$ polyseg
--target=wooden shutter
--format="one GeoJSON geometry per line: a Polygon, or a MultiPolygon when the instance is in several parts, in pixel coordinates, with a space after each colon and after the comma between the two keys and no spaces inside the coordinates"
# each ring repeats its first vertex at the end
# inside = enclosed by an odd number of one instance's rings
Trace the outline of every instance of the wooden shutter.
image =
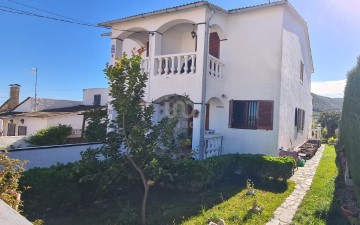
{"type": "Polygon", "coordinates": [[[233,119],[233,106],[234,100],[230,100],[229,103],[229,121],[228,126],[229,128],[233,128],[234,127],[233,124],[234,120],[233,119]]]}
{"type": "Polygon", "coordinates": [[[301,130],[302,118],[301,120],[302,114],[302,109],[298,108],[297,113],[297,131],[300,132],[301,130]]]}
{"type": "Polygon", "coordinates": [[[273,129],[273,106],[274,102],[272,101],[259,101],[259,108],[258,121],[258,125],[257,127],[258,129],[271,130],[273,129]]]}
{"type": "Polygon", "coordinates": [[[298,108],[295,108],[295,126],[297,126],[298,115],[297,114],[298,108]]]}
{"type": "Polygon", "coordinates": [[[15,136],[16,126],[16,124],[8,124],[7,136],[15,136]]]}
{"type": "Polygon", "coordinates": [[[27,132],[27,127],[25,126],[18,126],[18,136],[25,136],[27,132]]]}
{"type": "Polygon", "coordinates": [[[306,111],[302,110],[302,117],[301,130],[304,130],[305,116],[305,112],[306,111]]]}
{"type": "Polygon", "coordinates": [[[212,32],[214,33],[210,33],[209,50],[209,54],[219,59],[220,53],[220,39],[217,33],[218,32],[212,32]]]}

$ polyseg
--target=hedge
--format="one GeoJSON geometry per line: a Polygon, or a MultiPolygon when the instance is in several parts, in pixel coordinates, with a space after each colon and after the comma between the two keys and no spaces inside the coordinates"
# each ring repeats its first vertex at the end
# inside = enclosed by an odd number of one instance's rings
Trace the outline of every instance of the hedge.
{"type": "MultiPolygon", "coordinates": [[[[23,199],[25,203],[24,211],[30,218],[35,215],[39,215],[43,210],[55,212],[64,212],[87,202],[92,202],[110,195],[120,195],[118,191],[119,187],[130,190],[139,184],[129,178],[127,174],[119,170],[111,177],[118,177],[115,179],[109,178],[103,179],[109,173],[105,173],[109,166],[106,160],[102,161],[96,161],[89,163],[85,163],[81,161],[64,165],[60,164],[47,168],[36,168],[26,171],[20,181],[20,186],[30,186],[31,188],[23,192],[23,199]]],[[[263,155],[241,154],[228,154],[226,155],[212,157],[202,160],[195,160],[189,159],[170,162],[168,169],[171,173],[171,179],[162,180],[157,184],[163,184],[161,188],[168,188],[183,191],[197,192],[217,183],[221,182],[224,177],[235,176],[235,172],[247,177],[257,177],[264,178],[268,177],[279,178],[286,180],[291,177],[295,162],[293,158],[289,157],[283,157],[281,158],[263,155]]]]}
{"type": "Polygon", "coordinates": [[[285,180],[289,179],[293,173],[293,169],[296,165],[295,160],[291,157],[274,157],[265,155],[243,154],[226,154],[228,155],[217,156],[198,161],[192,160],[177,161],[172,169],[174,182],[166,182],[170,187],[174,187],[180,190],[191,191],[199,191],[205,188],[221,181],[224,177],[233,175],[236,173],[248,177],[266,178],[271,177],[275,179],[281,178],[285,180]]]}
{"type": "Polygon", "coordinates": [[[344,147],[346,154],[349,166],[350,171],[352,175],[353,182],[357,196],[358,201],[360,201],[360,173],[357,171],[360,171],[360,158],[359,141],[358,141],[360,134],[360,73],[360,57],[357,58],[357,65],[353,69],[348,72],[347,77],[347,81],[344,94],[344,100],[343,105],[342,116],[340,126],[340,140],[344,147]]]}

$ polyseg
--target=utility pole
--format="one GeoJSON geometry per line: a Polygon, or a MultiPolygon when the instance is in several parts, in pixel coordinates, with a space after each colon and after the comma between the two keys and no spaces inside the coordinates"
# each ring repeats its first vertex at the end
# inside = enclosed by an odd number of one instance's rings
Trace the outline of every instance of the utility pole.
{"type": "Polygon", "coordinates": [[[37,77],[38,69],[39,68],[35,67],[33,69],[32,67],[32,72],[35,73],[35,105],[34,110],[36,113],[37,109],[37,77]]]}

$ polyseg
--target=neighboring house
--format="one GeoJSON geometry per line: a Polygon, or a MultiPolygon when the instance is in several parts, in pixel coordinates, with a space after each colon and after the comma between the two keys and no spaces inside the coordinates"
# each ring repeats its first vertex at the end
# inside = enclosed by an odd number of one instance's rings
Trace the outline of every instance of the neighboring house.
{"type": "Polygon", "coordinates": [[[35,105],[35,100],[33,97],[29,97],[20,103],[10,111],[0,113],[0,118],[3,122],[3,136],[25,136],[33,134],[39,130],[53,125],[62,124],[71,125],[73,129],[72,137],[80,137],[85,126],[85,122],[83,112],[100,107],[106,108],[108,96],[108,88],[94,88],[92,89],[84,89],[83,94],[83,101],[57,100],[58,99],[36,98],[36,108],[35,105]]]}
{"type": "MultiPolygon", "coordinates": [[[[313,65],[307,24],[289,2],[285,0],[256,6],[227,10],[221,8],[206,1],[202,1],[101,23],[100,25],[111,27],[113,32],[106,34],[111,36],[110,64],[114,64],[116,58],[128,53],[134,48],[146,47],[142,61],[142,72],[148,73],[148,82],[144,100],[155,105],[155,121],[173,113],[180,104],[183,111],[179,124],[192,139],[192,148],[200,150],[200,158],[216,154],[237,153],[258,153],[276,155],[279,147],[289,148],[299,146],[307,140],[311,123],[312,106],[310,88],[313,65]]],[[[111,120],[116,114],[109,105],[108,114],[111,120]]]]}

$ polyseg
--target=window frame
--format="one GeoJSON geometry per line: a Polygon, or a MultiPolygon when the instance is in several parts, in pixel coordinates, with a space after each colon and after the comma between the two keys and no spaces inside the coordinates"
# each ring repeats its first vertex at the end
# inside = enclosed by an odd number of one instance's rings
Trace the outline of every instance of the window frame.
{"type": "Polygon", "coordinates": [[[94,94],[93,103],[94,106],[100,106],[101,104],[101,94],[94,94]],[[99,100],[98,105],[96,101],[96,100],[98,98],[99,100]]]}
{"type": "Polygon", "coordinates": [[[228,128],[242,129],[263,130],[273,130],[273,123],[274,105],[274,101],[270,100],[233,100],[233,99],[229,101],[229,119],[228,128]],[[235,123],[235,110],[236,104],[243,104],[243,106],[239,109],[243,110],[243,114],[244,118],[237,119],[242,120],[241,123],[235,123]],[[252,118],[248,118],[250,113],[252,118]]]}
{"type": "Polygon", "coordinates": [[[305,110],[304,110],[300,108],[295,108],[295,126],[297,130],[297,132],[301,133],[302,131],[303,133],[305,122],[305,110]]]}
{"type": "Polygon", "coordinates": [[[302,60],[300,60],[300,80],[302,84],[304,81],[304,64],[302,60]]]}

